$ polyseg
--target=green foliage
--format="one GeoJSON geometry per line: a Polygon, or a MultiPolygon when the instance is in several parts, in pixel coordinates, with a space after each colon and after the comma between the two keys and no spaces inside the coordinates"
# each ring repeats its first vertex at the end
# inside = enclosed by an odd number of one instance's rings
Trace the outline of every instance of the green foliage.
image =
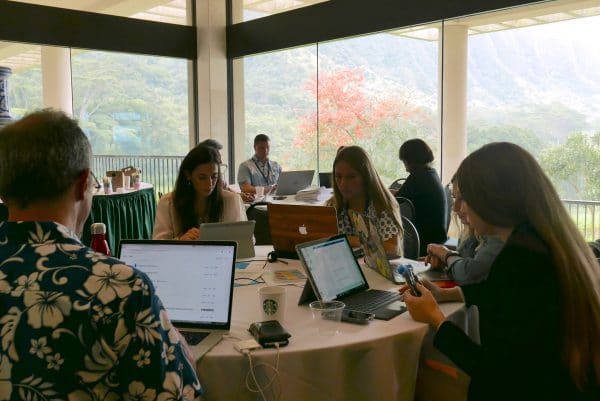
{"type": "Polygon", "coordinates": [[[544,146],[543,141],[536,136],[530,129],[512,125],[489,125],[484,122],[481,121],[470,124],[467,130],[467,149],[469,153],[488,143],[494,142],[505,141],[511,142],[519,145],[531,152],[536,157],[544,146]]]}
{"type": "Polygon", "coordinates": [[[541,152],[540,163],[551,179],[562,197],[570,199],[596,200],[600,199],[600,131],[592,135],[587,135],[583,133],[575,133],[570,135],[564,144],[551,147],[541,152]]]}
{"type": "Polygon", "coordinates": [[[72,59],[74,114],[90,139],[95,154],[124,155],[181,155],[187,153],[189,141],[187,89],[187,80],[181,78],[187,76],[187,62],[183,60],[125,54],[87,51],[74,54],[72,59]]]}

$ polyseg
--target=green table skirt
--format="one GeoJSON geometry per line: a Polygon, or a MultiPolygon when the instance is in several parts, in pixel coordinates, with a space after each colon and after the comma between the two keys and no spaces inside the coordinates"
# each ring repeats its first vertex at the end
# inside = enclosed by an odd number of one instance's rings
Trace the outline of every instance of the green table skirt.
{"type": "MultiPolygon", "coordinates": [[[[97,222],[104,222],[107,228],[107,241],[112,254],[116,256],[120,239],[151,239],[156,210],[156,201],[153,187],[140,190],[121,194],[115,194],[107,196],[99,195],[93,197],[92,208],[89,216],[84,225],[82,242],[89,246],[91,242],[91,224],[97,222]]],[[[0,221],[6,221],[8,217],[8,210],[4,204],[0,202],[0,221]]]]}
{"type": "Polygon", "coordinates": [[[100,195],[94,196],[90,214],[84,226],[82,241],[89,246],[91,242],[91,223],[104,222],[107,229],[107,239],[112,255],[116,256],[120,239],[151,239],[156,210],[156,201],[153,187],[136,191],[106,196],[100,195]]]}

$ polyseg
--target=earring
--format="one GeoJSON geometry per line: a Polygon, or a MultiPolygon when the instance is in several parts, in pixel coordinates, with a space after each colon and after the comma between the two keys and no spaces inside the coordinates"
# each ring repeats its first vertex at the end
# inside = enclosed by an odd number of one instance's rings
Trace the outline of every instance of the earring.
{"type": "Polygon", "coordinates": [[[188,179],[186,183],[187,186],[191,186],[191,180],[188,179]]]}

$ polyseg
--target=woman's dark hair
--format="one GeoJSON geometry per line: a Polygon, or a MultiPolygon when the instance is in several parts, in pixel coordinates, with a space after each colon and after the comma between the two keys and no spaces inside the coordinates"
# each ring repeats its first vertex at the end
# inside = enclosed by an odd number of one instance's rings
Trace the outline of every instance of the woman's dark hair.
{"type": "Polygon", "coordinates": [[[430,147],[421,139],[412,139],[404,142],[399,149],[399,159],[404,162],[409,166],[425,165],[434,161],[434,156],[430,147]]]}
{"type": "MultiPolygon", "coordinates": [[[[196,197],[196,193],[193,186],[188,177],[192,174],[193,170],[200,165],[210,163],[216,164],[220,170],[221,163],[221,159],[217,150],[209,146],[198,145],[189,152],[183,160],[180,167],[173,194],[173,202],[175,213],[175,218],[178,224],[180,231],[177,235],[184,233],[191,228],[197,226],[201,216],[197,216],[195,205],[196,197]]],[[[223,210],[222,185],[222,179],[220,173],[214,189],[207,199],[207,203],[208,221],[203,222],[218,222],[222,215],[223,210]]]]}

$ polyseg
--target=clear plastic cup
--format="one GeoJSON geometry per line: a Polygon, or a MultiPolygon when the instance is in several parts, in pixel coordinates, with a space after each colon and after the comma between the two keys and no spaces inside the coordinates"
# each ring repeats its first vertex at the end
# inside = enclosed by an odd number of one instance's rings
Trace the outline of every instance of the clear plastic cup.
{"type": "Polygon", "coordinates": [[[345,304],[340,301],[314,301],[309,304],[312,314],[314,324],[315,323],[319,333],[329,335],[338,333],[343,309],[345,308],[345,304]]]}

